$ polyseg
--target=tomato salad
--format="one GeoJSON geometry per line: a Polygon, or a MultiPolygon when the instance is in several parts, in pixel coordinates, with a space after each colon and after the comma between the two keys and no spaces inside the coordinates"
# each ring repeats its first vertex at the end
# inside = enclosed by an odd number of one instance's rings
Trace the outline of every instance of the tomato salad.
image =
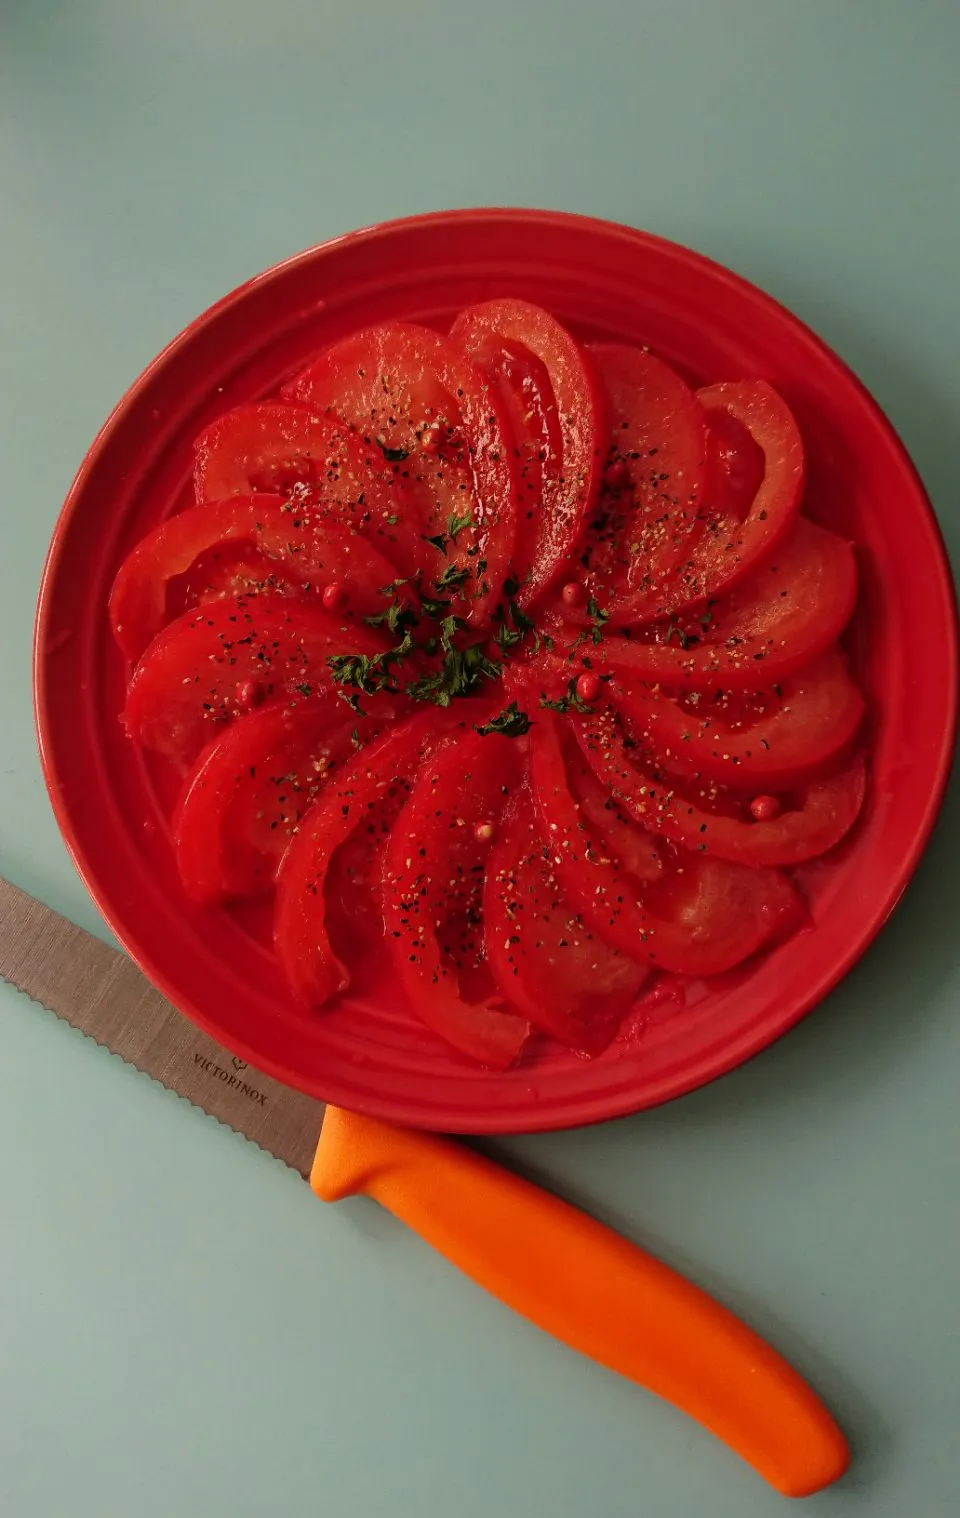
{"type": "Polygon", "coordinates": [[[435,1034],[480,1066],[510,1067],[534,1032],[591,1055],[608,1046],[627,1017],[689,979],[723,974],[808,924],[802,890],[791,869],[832,850],[854,825],[864,800],[863,703],[839,643],[858,596],[853,545],[804,514],[804,448],[787,403],[764,379],[724,381],[696,390],[651,351],[612,343],[581,344],[548,313],[521,300],[497,299],[462,312],[449,334],[399,322],[366,329],[321,352],[274,397],[221,415],[196,438],[195,503],[144,538],[121,566],[109,601],[113,630],[130,667],[124,718],[130,739],[177,768],[183,782],[170,829],[185,892],[200,904],[272,899],[275,951],[293,993],[306,1009],[333,1007],[346,991],[388,985],[435,1034]]]}

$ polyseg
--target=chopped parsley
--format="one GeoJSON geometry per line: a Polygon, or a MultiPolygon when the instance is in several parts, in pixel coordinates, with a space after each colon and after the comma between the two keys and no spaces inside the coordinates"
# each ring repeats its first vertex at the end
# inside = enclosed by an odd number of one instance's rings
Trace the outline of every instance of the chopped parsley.
{"type": "Polygon", "coordinates": [[[470,694],[479,688],[484,679],[498,679],[503,666],[488,657],[484,652],[482,644],[478,643],[463,649],[446,646],[441,668],[433,674],[418,679],[405,686],[406,691],[414,700],[431,701],[442,707],[449,706],[452,699],[470,694]]]}
{"type": "Polygon", "coordinates": [[[430,596],[418,585],[418,592],[421,608],[425,616],[436,621],[449,612],[451,604],[449,600],[430,596]]]}
{"type": "Polygon", "coordinates": [[[587,615],[592,624],[593,630],[591,636],[593,644],[598,644],[602,641],[604,624],[609,620],[609,613],[599,607],[595,599],[592,597],[588,600],[586,609],[587,615]]]}
{"type": "Polygon", "coordinates": [[[476,525],[472,512],[468,512],[460,516],[455,512],[449,517],[447,530],[451,541],[455,544],[459,532],[472,527],[476,525]]]}
{"type": "Polygon", "coordinates": [[[408,629],[417,625],[417,619],[413,610],[398,599],[394,599],[390,606],[382,612],[366,616],[363,620],[372,627],[385,626],[392,634],[402,634],[408,629]]]}
{"type": "Polygon", "coordinates": [[[592,705],[581,698],[577,692],[578,679],[575,677],[568,682],[566,693],[558,699],[550,699],[541,693],[539,704],[541,708],[553,710],[563,714],[572,710],[581,713],[591,713],[594,709],[592,705]]]}
{"type": "MultiPolygon", "coordinates": [[[[406,631],[399,643],[392,648],[375,655],[358,654],[328,655],[326,662],[330,668],[333,684],[355,690],[367,695],[374,695],[383,690],[396,690],[396,686],[391,684],[390,677],[391,666],[404,660],[414,651],[416,646],[409,631],[406,631]]],[[[360,711],[355,698],[350,703],[356,711],[360,711]]]]}
{"type": "MultiPolygon", "coordinates": [[[[431,535],[424,535],[424,540],[434,546],[442,553],[446,554],[448,550],[448,542],[455,545],[459,532],[476,525],[472,513],[468,512],[463,514],[452,513],[448,519],[446,531],[431,535]]],[[[478,573],[482,573],[486,567],[486,563],[482,560],[478,568],[478,573]]],[[[478,550],[474,548],[467,553],[475,554],[478,550]]]]}
{"type": "Polygon", "coordinates": [[[509,628],[505,621],[495,633],[495,641],[504,652],[522,641],[524,634],[514,629],[509,628]]]}
{"type": "Polygon", "coordinates": [[[572,659],[575,652],[583,643],[589,641],[598,646],[602,642],[604,634],[604,626],[609,619],[609,613],[599,606],[595,598],[591,597],[588,601],[586,607],[586,613],[591,625],[590,631],[581,630],[568,650],[568,659],[572,659]]]}
{"type": "Polygon", "coordinates": [[[462,585],[470,576],[470,570],[451,563],[434,582],[437,589],[442,590],[454,589],[462,585]]]}
{"type": "Polygon", "coordinates": [[[481,725],[476,725],[476,730],[479,735],[486,736],[494,733],[513,738],[522,736],[528,732],[532,724],[530,716],[519,708],[518,703],[514,700],[501,712],[489,722],[481,725]]]}

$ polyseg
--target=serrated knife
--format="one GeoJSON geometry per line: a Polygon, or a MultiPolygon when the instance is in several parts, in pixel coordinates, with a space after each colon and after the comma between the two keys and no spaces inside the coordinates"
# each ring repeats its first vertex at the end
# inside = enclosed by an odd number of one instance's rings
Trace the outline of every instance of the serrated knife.
{"type": "Polygon", "coordinates": [[[256,1071],[198,1031],[148,982],[131,960],[0,878],[0,975],[29,998],[297,1170],[325,1202],[361,1193],[379,1202],[480,1285],[535,1324],[589,1357],[652,1390],[704,1424],[785,1495],[806,1496],[837,1480],[849,1463],[847,1443],[830,1414],[802,1378],[746,1325],[677,1273],[584,1214],[458,1142],[396,1127],[325,1105],[256,1071]]]}

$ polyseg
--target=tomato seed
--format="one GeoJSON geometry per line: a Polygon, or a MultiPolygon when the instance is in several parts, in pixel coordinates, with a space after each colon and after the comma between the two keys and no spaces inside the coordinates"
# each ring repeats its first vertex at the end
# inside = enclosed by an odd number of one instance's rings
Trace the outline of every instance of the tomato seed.
{"type": "Polygon", "coordinates": [[[586,597],[585,587],[579,582],[569,582],[562,587],[561,598],[566,606],[577,607],[585,603],[586,597]]]}
{"type": "Polygon", "coordinates": [[[618,459],[608,465],[604,472],[603,479],[604,484],[607,488],[615,490],[624,488],[630,481],[630,471],[628,463],[623,459],[618,459]]]}
{"type": "Polygon", "coordinates": [[[598,675],[592,672],[583,672],[576,681],[576,696],[583,702],[590,703],[596,700],[600,692],[600,680],[598,675]]]}

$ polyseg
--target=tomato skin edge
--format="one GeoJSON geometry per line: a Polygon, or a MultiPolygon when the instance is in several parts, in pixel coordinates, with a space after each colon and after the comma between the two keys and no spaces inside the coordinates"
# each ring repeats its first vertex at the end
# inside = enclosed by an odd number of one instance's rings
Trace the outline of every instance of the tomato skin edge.
{"type": "Polygon", "coordinates": [[[422,752],[429,739],[429,718],[425,715],[412,718],[362,750],[353,766],[342,774],[339,783],[325,790],[305,817],[279,868],[275,914],[274,945],[288,982],[298,1002],[315,1010],[350,985],[350,970],[335,955],[326,930],[325,883],[333,852],[363,821],[362,803],[375,799],[375,791],[395,783],[395,776],[408,773],[415,756],[422,752]]]}
{"type": "MultiPolygon", "coordinates": [[[[635,898],[618,906],[605,885],[600,893],[586,877],[582,860],[576,857],[576,843],[568,850],[563,843],[584,836],[582,822],[570,796],[556,719],[550,717],[533,734],[532,755],[534,790],[546,835],[559,842],[556,857],[558,872],[571,901],[595,932],[628,956],[654,965],[662,970],[686,976],[705,977],[728,971],[809,921],[809,914],[789,880],[774,870],[763,871],[694,854],[686,855],[685,866],[709,890],[711,883],[728,881],[751,908],[745,918],[739,911],[725,914],[713,939],[698,936],[697,923],[686,925],[657,915],[643,904],[643,891],[631,886],[635,898]]],[[[593,763],[590,750],[581,742],[587,761],[593,763]]]]}
{"type": "Polygon", "coordinates": [[[466,1057],[491,1068],[506,1069],[516,1061],[531,1031],[528,1020],[495,1004],[500,996],[469,1002],[462,993],[458,968],[444,959],[434,913],[442,910],[443,895],[431,872],[447,865],[442,842],[445,829],[453,828],[451,850],[471,833],[475,823],[503,810],[501,779],[515,762],[511,740],[471,734],[436,750],[428,766],[422,767],[388,842],[384,859],[383,910],[385,929],[397,976],[420,1020],[466,1057]],[[497,743],[509,746],[498,751],[497,743]]]}

